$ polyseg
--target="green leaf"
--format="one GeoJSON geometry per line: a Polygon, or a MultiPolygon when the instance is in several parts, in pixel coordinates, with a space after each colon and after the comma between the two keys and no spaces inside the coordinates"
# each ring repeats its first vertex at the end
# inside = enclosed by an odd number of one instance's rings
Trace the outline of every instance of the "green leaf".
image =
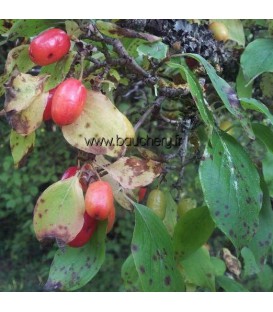
{"type": "Polygon", "coordinates": [[[215,282],[214,269],[210,257],[208,250],[204,247],[197,250],[186,259],[182,261],[183,272],[185,276],[185,282],[193,284],[197,286],[207,288],[212,291],[215,291],[215,282]]]}
{"type": "Polygon", "coordinates": [[[262,124],[257,123],[253,123],[252,126],[254,132],[256,137],[267,147],[267,149],[273,153],[273,132],[269,127],[262,124]]]}
{"type": "Polygon", "coordinates": [[[214,275],[216,276],[220,276],[224,275],[224,274],[226,270],[226,266],[224,261],[216,257],[211,257],[211,261],[214,271],[214,275]]]}
{"type": "Polygon", "coordinates": [[[139,55],[138,54],[137,50],[140,45],[146,42],[145,41],[145,40],[137,38],[124,38],[120,40],[122,41],[122,43],[129,55],[135,58],[139,55]]]}
{"type": "Polygon", "coordinates": [[[59,61],[55,63],[42,67],[41,72],[41,74],[50,75],[50,76],[45,85],[45,91],[48,91],[54,88],[64,80],[70,69],[76,54],[76,52],[75,51],[71,51],[59,61]]]}
{"type": "Polygon", "coordinates": [[[67,34],[71,37],[74,36],[72,37],[78,38],[83,32],[80,28],[78,24],[74,21],[70,20],[66,20],[65,23],[66,30],[67,34]]]}
{"type": "Polygon", "coordinates": [[[273,170],[272,166],[273,160],[273,153],[268,151],[265,156],[262,162],[262,166],[264,178],[268,187],[270,196],[273,197],[273,170]]]}
{"type": "Polygon", "coordinates": [[[212,125],[214,124],[214,120],[211,112],[208,108],[206,103],[205,102],[202,90],[198,81],[194,74],[190,70],[189,68],[185,67],[184,68],[184,72],[185,72],[189,88],[192,96],[195,102],[201,116],[204,122],[208,125],[212,125]]]}
{"type": "Polygon", "coordinates": [[[135,225],[131,247],[132,253],[136,267],[141,283],[143,291],[184,291],[184,284],[181,276],[176,266],[173,247],[171,239],[162,221],[147,207],[134,203],[135,207],[135,225]]]}
{"type": "Polygon", "coordinates": [[[200,115],[204,122],[208,125],[213,125],[214,123],[213,117],[211,112],[210,112],[206,103],[205,102],[202,90],[198,81],[194,74],[186,65],[186,64],[182,65],[179,63],[173,62],[168,62],[167,65],[171,68],[178,69],[181,73],[186,75],[187,82],[190,89],[191,94],[194,100],[199,111],[200,115]]]}
{"type": "Polygon", "coordinates": [[[186,213],[178,222],[175,228],[173,240],[174,240],[175,255],[180,259],[184,259],[188,257],[205,243],[206,243],[213,231],[215,226],[213,221],[210,216],[209,211],[207,207],[201,207],[190,210],[186,213]]]}
{"type": "Polygon", "coordinates": [[[244,267],[243,265],[244,271],[244,277],[249,277],[254,275],[258,273],[260,270],[256,262],[255,257],[251,250],[249,248],[245,247],[241,250],[242,259],[243,257],[244,267]]]}
{"type": "Polygon", "coordinates": [[[31,37],[37,35],[41,32],[51,27],[53,27],[57,25],[58,24],[57,20],[49,19],[50,20],[42,19],[20,19],[22,20],[17,20],[13,25],[9,31],[8,34],[10,40],[14,40],[19,37],[31,37]]]}
{"type": "Polygon", "coordinates": [[[244,76],[243,73],[242,69],[240,68],[239,72],[236,79],[236,90],[239,98],[250,98],[252,94],[252,86],[253,84],[251,83],[247,85],[247,81],[246,81],[244,76]]]}
{"type": "MultiPolygon", "coordinates": [[[[265,182],[263,177],[261,177],[261,186],[263,193],[263,201],[261,210],[259,216],[259,226],[257,232],[251,241],[248,246],[253,253],[255,257],[257,263],[262,267],[266,263],[266,259],[271,246],[273,241],[273,214],[271,202],[268,188],[265,182]]],[[[272,169],[272,162],[271,167],[272,169]]]]}
{"type": "Polygon", "coordinates": [[[177,220],[177,205],[175,201],[174,201],[170,192],[164,192],[165,196],[166,206],[166,212],[165,217],[163,221],[164,225],[166,226],[167,230],[171,236],[173,235],[175,224],[176,226],[177,220]]]}
{"type": "Polygon", "coordinates": [[[33,149],[35,141],[35,132],[34,132],[27,136],[22,136],[16,133],[15,131],[11,130],[10,139],[10,143],[11,151],[14,162],[15,169],[16,168],[18,168],[24,165],[26,159],[33,149]]]}
{"type": "Polygon", "coordinates": [[[29,45],[20,45],[20,46],[13,48],[8,54],[6,62],[5,67],[6,74],[10,74],[16,66],[19,71],[24,73],[31,69],[31,68],[35,66],[35,64],[30,60],[28,51],[29,47],[29,45]]]}
{"type": "Polygon", "coordinates": [[[260,179],[257,170],[246,152],[238,142],[231,136],[221,131],[220,133],[213,132],[211,139],[211,143],[207,146],[199,168],[199,172],[201,184],[204,194],[205,200],[210,211],[212,218],[216,224],[239,250],[249,242],[256,232],[258,225],[259,212],[262,204],[262,192],[260,186],[260,179]]]}
{"type": "Polygon", "coordinates": [[[204,67],[213,85],[219,96],[230,113],[236,117],[240,122],[250,138],[253,139],[255,138],[248,118],[240,103],[240,102],[234,90],[225,80],[218,76],[215,70],[212,65],[205,60],[202,56],[195,54],[188,54],[188,53],[184,55],[193,58],[200,62],[204,67]]]}
{"type": "Polygon", "coordinates": [[[223,289],[227,292],[248,292],[248,290],[246,289],[240,284],[234,280],[226,276],[217,276],[216,279],[217,284],[223,289]]]}
{"type": "Polygon", "coordinates": [[[261,102],[255,99],[251,98],[241,98],[240,100],[242,104],[242,106],[246,109],[248,109],[260,112],[263,113],[270,121],[272,125],[273,123],[273,116],[270,112],[268,108],[261,102]]]}
{"type": "MultiPolygon", "coordinates": [[[[259,85],[262,93],[263,98],[272,98],[273,96],[273,91],[272,87],[273,81],[273,73],[264,73],[261,78],[260,81],[259,85]]],[[[245,96],[241,96],[244,97],[250,98],[251,97],[251,93],[250,95],[245,96]]]]}
{"type": "Polygon", "coordinates": [[[82,247],[78,248],[66,247],[64,251],[58,250],[55,255],[50,270],[48,280],[45,286],[45,290],[61,290],[70,291],[78,289],[87,284],[99,271],[105,259],[105,246],[106,226],[106,222],[100,222],[95,232],[89,242],[82,247]]]}
{"type": "Polygon", "coordinates": [[[134,261],[133,255],[131,254],[125,261],[122,266],[121,272],[121,276],[125,286],[125,289],[128,291],[141,291],[141,286],[139,278],[134,261]]]}
{"type": "Polygon", "coordinates": [[[273,272],[270,266],[269,265],[265,265],[262,270],[258,273],[258,278],[261,288],[266,291],[272,291],[273,281],[273,272]]]}
{"type": "Polygon", "coordinates": [[[34,229],[37,239],[40,241],[46,238],[55,238],[65,243],[72,241],[80,231],[84,222],[83,214],[84,216],[85,206],[83,192],[77,176],[75,176],[68,179],[58,181],[47,188],[41,195],[37,201],[34,211],[34,215],[33,219],[34,229]]]}
{"type": "Polygon", "coordinates": [[[137,52],[141,55],[149,56],[158,60],[160,60],[164,59],[167,55],[168,50],[168,46],[160,41],[159,42],[142,44],[137,47],[137,52]]]}
{"type": "Polygon", "coordinates": [[[248,83],[250,82],[263,73],[268,72],[273,72],[273,65],[272,61],[273,55],[273,39],[267,39],[263,38],[261,39],[257,39],[252,42],[248,44],[241,57],[241,65],[245,78],[248,83]]]}
{"type": "Polygon", "coordinates": [[[228,31],[229,36],[228,37],[229,40],[232,40],[236,42],[240,45],[245,46],[245,37],[243,25],[240,19],[215,19],[210,21],[217,21],[225,25],[228,31]]]}

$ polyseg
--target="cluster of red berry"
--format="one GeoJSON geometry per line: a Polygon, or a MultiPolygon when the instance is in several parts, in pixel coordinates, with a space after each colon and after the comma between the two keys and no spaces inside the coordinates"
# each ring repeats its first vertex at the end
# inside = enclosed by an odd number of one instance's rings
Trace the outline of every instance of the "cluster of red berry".
{"type": "MultiPolygon", "coordinates": [[[[99,180],[95,182],[90,183],[88,187],[83,183],[81,183],[82,188],[85,192],[85,205],[84,222],[83,226],[81,230],[77,235],[68,245],[72,247],[80,247],[84,245],[89,241],[96,229],[97,222],[100,221],[108,220],[107,233],[109,233],[113,227],[115,220],[115,213],[114,198],[112,188],[108,182],[99,180]]],[[[61,180],[64,180],[74,176],[79,172],[79,168],[75,166],[68,168],[64,173],[61,180]]]]}
{"type": "MultiPolygon", "coordinates": [[[[49,95],[43,117],[44,122],[51,119],[57,124],[61,126],[67,125],[72,123],[80,116],[85,104],[87,95],[87,91],[82,82],[74,78],[68,78],[55,88],[49,91],[49,95]]],[[[29,55],[31,60],[36,64],[42,66],[48,65],[56,62],[63,58],[69,51],[70,47],[70,39],[66,32],[60,29],[53,28],[45,31],[36,37],[31,43],[29,47],[29,55]]]]}

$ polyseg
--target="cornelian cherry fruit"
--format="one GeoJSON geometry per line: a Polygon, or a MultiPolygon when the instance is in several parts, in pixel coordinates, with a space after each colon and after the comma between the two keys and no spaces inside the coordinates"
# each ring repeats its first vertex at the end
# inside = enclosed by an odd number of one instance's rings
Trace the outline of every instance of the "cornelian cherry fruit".
{"type": "Polygon", "coordinates": [[[78,80],[73,78],[69,78],[61,83],[57,88],[53,96],[51,112],[53,121],[57,124],[61,126],[68,125],[74,122],[80,115],[84,107],[86,101],[87,93],[86,89],[82,83],[78,80]]]}
{"type": "Polygon", "coordinates": [[[97,222],[98,221],[92,218],[85,212],[84,215],[84,222],[83,226],[81,230],[74,239],[70,242],[67,244],[71,247],[80,247],[84,245],[89,241],[96,229],[97,222]]]}
{"type": "Polygon", "coordinates": [[[139,190],[138,195],[138,202],[142,202],[145,197],[147,190],[147,188],[143,187],[142,186],[139,190]]]}
{"type": "Polygon", "coordinates": [[[109,233],[112,229],[115,221],[115,209],[114,204],[113,206],[108,217],[107,231],[105,232],[109,233]]]}
{"type": "Polygon", "coordinates": [[[43,114],[43,119],[44,121],[48,121],[48,120],[52,119],[51,111],[52,103],[52,99],[54,94],[56,90],[56,88],[49,90],[48,100],[47,98],[47,100],[46,107],[43,114]]]}
{"type": "Polygon", "coordinates": [[[104,220],[108,218],[110,214],[113,209],[114,203],[113,191],[109,183],[104,181],[97,181],[90,184],[87,190],[85,197],[85,207],[86,211],[89,216],[98,220],[104,220]]]}
{"type": "Polygon", "coordinates": [[[42,66],[48,65],[56,62],[63,58],[63,56],[67,54],[70,48],[71,42],[70,44],[70,39],[66,32],[60,29],[54,28],[45,31],[40,34],[35,38],[31,41],[29,48],[29,55],[31,60],[36,64],[42,66]]]}
{"type": "Polygon", "coordinates": [[[77,168],[79,167],[73,166],[71,167],[69,167],[63,174],[61,178],[61,180],[64,180],[69,178],[73,176],[75,176],[75,175],[79,169],[77,168]]]}

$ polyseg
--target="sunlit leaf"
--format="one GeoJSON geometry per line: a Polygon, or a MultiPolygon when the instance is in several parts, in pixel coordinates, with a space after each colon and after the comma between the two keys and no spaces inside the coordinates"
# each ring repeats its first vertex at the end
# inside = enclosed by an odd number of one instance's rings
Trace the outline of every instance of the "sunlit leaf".
{"type": "Polygon", "coordinates": [[[129,121],[113,104],[106,96],[99,92],[91,91],[87,91],[87,98],[85,106],[79,118],[72,124],[62,127],[64,138],[73,146],[86,152],[98,155],[107,155],[115,157],[119,156],[126,148],[126,144],[134,138],[134,129],[129,121]]]}
{"type": "Polygon", "coordinates": [[[117,181],[125,188],[132,189],[143,186],[145,186],[153,182],[154,179],[159,176],[162,171],[162,164],[158,162],[151,160],[147,160],[139,159],[135,157],[122,157],[112,164],[106,167],[105,170],[117,181]]]}
{"type": "Polygon", "coordinates": [[[18,133],[23,135],[27,135],[31,133],[39,127],[43,118],[43,114],[47,101],[48,93],[43,93],[44,84],[47,77],[43,76],[33,76],[26,74],[14,72],[10,80],[6,86],[6,93],[4,109],[6,113],[6,116],[12,128],[18,133]]]}

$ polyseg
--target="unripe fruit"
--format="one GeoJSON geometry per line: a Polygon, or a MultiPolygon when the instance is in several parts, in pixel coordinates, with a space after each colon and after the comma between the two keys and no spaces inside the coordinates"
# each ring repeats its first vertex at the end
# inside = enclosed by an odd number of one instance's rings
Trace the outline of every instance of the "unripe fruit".
{"type": "Polygon", "coordinates": [[[49,93],[45,109],[43,115],[43,119],[44,121],[48,121],[48,120],[52,119],[51,110],[52,106],[52,102],[53,96],[57,88],[56,88],[49,90],[49,93]]]}
{"type": "Polygon", "coordinates": [[[31,41],[29,48],[29,55],[31,60],[36,64],[42,66],[48,65],[56,62],[62,58],[63,56],[67,54],[70,48],[71,42],[70,44],[70,39],[66,32],[60,29],[53,28],[45,31],[40,34],[35,38],[31,41]]]}
{"type": "Polygon", "coordinates": [[[54,94],[52,101],[52,105],[51,112],[53,121],[57,124],[61,126],[68,125],[74,122],[80,115],[84,107],[86,101],[87,93],[86,89],[82,83],[78,80],[73,78],[69,78],[60,84],[54,94]]]}
{"type": "Polygon", "coordinates": [[[89,216],[98,220],[104,220],[108,218],[112,210],[114,205],[114,201],[113,192],[111,186],[108,182],[102,181],[97,181],[90,184],[87,190],[85,197],[85,209],[89,216]]]}
{"type": "Polygon", "coordinates": [[[147,207],[151,208],[151,209],[159,218],[163,220],[165,216],[166,212],[166,206],[165,195],[163,191],[156,189],[154,190],[152,190],[149,195],[147,201],[147,207]]]}
{"type": "Polygon", "coordinates": [[[212,32],[215,39],[219,41],[224,41],[224,42],[228,40],[229,38],[229,33],[227,28],[223,23],[219,22],[212,22],[209,26],[210,31],[212,32]]]}
{"type": "Polygon", "coordinates": [[[194,208],[196,208],[197,203],[195,202],[197,201],[191,198],[184,198],[179,201],[177,209],[178,215],[179,217],[183,217],[185,214],[185,213],[194,208]]]}
{"type": "Polygon", "coordinates": [[[146,194],[147,190],[147,188],[143,187],[142,186],[139,190],[138,195],[138,202],[142,202],[146,194]]]}
{"type": "Polygon", "coordinates": [[[114,204],[113,206],[108,217],[107,233],[108,233],[112,230],[115,220],[115,209],[114,204]]]}
{"type": "Polygon", "coordinates": [[[89,216],[85,211],[84,216],[84,222],[83,226],[81,230],[74,239],[70,242],[67,244],[71,247],[80,247],[86,244],[90,239],[95,231],[97,223],[97,221],[89,216]]]}
{"type": "Polygon", "coordinates": [[[63,173],[63,174],[61,178],[61,180],[64,180],[69,178],[73,176],[75,176],[75,175],[77,172],[78,171],[78,167],[74,166],[70,167],[63,173]]]}

